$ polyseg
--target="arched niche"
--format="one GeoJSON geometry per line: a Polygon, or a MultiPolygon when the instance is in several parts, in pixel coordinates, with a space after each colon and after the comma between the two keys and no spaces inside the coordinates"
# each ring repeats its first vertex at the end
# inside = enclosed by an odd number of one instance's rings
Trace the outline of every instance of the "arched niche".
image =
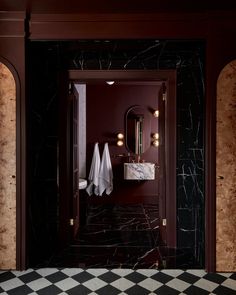
{"type": "Polygon", "coordinates": [[[219,76],[217,84],[217,102],[216,151],[216,234],[216,271],[236,271],[236,125],[236,59],[225,66],[219,76]]]}
{"type": "Polygon", "coordinates": [[[0,61],[0,269],[16,269],[16,84],[13,75],[7,66],[0,61]]]}

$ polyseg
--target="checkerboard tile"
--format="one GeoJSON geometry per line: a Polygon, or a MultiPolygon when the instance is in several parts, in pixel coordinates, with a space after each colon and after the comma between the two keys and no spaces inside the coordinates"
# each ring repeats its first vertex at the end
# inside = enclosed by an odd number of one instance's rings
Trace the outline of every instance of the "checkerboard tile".
{"type": "Polygon", "coordinates": [[[195,294],[200,295],[236,295],[236,273],[207,273],[203,270],[165,270],[141,269],[137,270],[125,269],[92,269],[70,268],[59,269],[55,268],[46,268],[44,269],[29,269],[23,272],[17,271],[0,271],[0,294],[3,295],[63,295],[121,295],[152,295],[156,294],[161,295],[191,295],[195,294]]]}

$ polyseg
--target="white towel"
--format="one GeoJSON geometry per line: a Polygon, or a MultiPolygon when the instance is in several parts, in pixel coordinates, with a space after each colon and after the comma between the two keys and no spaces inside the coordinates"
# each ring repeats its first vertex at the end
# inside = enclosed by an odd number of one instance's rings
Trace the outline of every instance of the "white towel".
{"type": "Polygon", "coordinates": [[[105,190],[107,195],[108,195],[112,192],[113,188],[113,175],[111,161],[108,147],[108,143],[105,143],[102,157],[99,175],[99,184],[98,186],[99,196],[103,196],[102,195],[105,190]]]}
{"type": "Polygon", "coordinates": [[[98,188],[99,184],[99,178],[100,164],[101,160],[100,159],[100,155],[98,145],[98,143],[96,143],[94,147],[93,157],[92,160],[89,176],[88,178],[90,183],[86,189],[87,193],[91,196],[93,193],[94,190],[94,194],[97,195],[99,194],[98,188]]]}

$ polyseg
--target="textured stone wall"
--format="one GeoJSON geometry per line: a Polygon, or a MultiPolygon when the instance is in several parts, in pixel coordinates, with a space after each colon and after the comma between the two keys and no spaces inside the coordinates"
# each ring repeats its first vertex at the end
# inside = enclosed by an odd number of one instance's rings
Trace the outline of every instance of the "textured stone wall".
{"type": "Polygon", "coordinates": [[[8,68],[4,64],[0,63],[0,269],[14,269],[16,266],[16,111],[15,107],[16,103],[16,90],[14,78],[8,68]]]}
{"type": "Polygon", "coordinates": [[[236,271],[236,126],[235,128],[236,120],[236,60],[226,66],[222,71],[219,77],[217,85],[217,160],[216,164],[217,186],[217,209],[216,216],[217,220],[216,233],[216,265],[217,271],[236,271]]]}

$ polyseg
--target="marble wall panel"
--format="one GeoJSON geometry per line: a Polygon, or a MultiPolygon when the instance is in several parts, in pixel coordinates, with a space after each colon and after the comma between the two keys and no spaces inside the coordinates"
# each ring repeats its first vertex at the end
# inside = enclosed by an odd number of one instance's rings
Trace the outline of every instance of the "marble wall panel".
{"type": "MultiPolygon", "coordinates": [[[[47,215],[57,224],[56,214],[51,214],[51,207],[56,212],[56,203],[51,202],[57,198],[57,190],[49,190],[51,194],[45,195],[45,192],[41,192],[42,180],[44,189],[52,185],[56,186],[56,178],[54,174],[56,163],[52,161],[53,151],[49,158],[45,156],[48,150],[48,135],[53,136],[56,142],[57,135],[56,114],[57,95],[58,89],[56,80],[58,69],[101,70],[143,70],[176,69],[177,73],[177,165],[176,169],[177,187],[177,233],[178,239],[177,243],[179,248],[187,248],[192,251],[196,261],[196,267],[204,268],[204,263],[205,194],[204,176],[205,171],[204,162],[205,153],[204,140],[204,122],[205,112],[204,108],[205,86],[204,68],[205,42],[198,40],[132,40],[80,40],[64,42],[51,41],[47,42],[32,41],[29,45],[29,54],[32,65],[30,72],[31,85],[28,114],[30,122],[29,126],[30,166],[29,174],[31,178],[29,181],[32,185],[30,189],[31,207],[31,223],[33,233],[30,237],[32,248],[32,258],[39,257],[38,247],[41,254],[45,243],[41,242],[57,234],[54,227],[48,227],[49,221],[40,217],[47,215]],[[48,206],[43,206],[43,198],[48,206]],[[46,171],[51,171],[50,175],[46,175],[46,171]]],[[[50,143],[50,147],[56,146],[50,143]]],[[[47,243],[47,251],[49,247],[47,243]]]]}
{"type": "Polygon", "coordinates": [[[217,85],[217,158],[216,162],[217,190],[217,205],[216,220],[217,224],[216,229],[216,265],[217,271],[236,271],[236,165],[236,130],[235,126],[236,118],[236,59],[225,67],[220,74],[217,85]]]}
{"type": "Polygon", "coordinates": [[[0,63],[0,269],[14,269],[16,266],[16,108],[16,88],[14,79],[9,69],[4,64],[0,63]]]}

